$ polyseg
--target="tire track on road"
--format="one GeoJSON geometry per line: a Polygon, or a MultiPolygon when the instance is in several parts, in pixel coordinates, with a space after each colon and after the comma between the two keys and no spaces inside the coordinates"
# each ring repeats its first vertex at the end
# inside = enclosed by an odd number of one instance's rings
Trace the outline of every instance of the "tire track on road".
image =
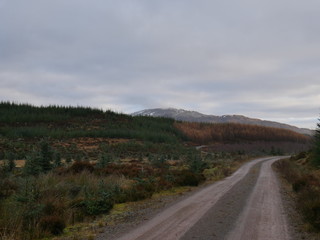
{"type": "Polygon", "coordinates": [[[219,200],[212,208],[208,210],[206,214],[182,236],[181,240],[190,240],[194,239],[199,240],[220,240],[225,239],[226,235],[235,227],[237,219],[243,210],[243,206],[245,206],[254,188],[260,173],[260,169],[263,162],[259,162],[251,168],[247,175],[235,185],[223,196],[219,200]]]}
{"type": "Polygon", "coordinates": [[[230,233],[227,239],[230,240],[253,240],[257,239],[262,240],[269,240],[273,239],[282,240],[287,240],[291,239],[288,228],[287,220],[282,203],[280,192],[279,183],[275,173],[270,166],[278,159],[264,162],[261,168],[261,173],[258,179],[257,183],[243,212],[238,219],[235,229],[230,233]]]}

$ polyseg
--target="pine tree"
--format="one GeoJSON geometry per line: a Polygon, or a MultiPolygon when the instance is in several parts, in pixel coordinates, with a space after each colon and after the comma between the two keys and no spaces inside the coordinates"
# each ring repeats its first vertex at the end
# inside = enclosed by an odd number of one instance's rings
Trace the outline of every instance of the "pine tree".
{"type": "Polygon", "coordinates": [[[101,155],[97,164],[98,169],[99,168],[103,168],[106,167],[109,163],[113,162],[114,159],[112,155],[107,153],[105,153],[101,155]]]}
{"type": "Polygon", "coordinates": [[[58,167],[62,166],[61,155],[59,152],[56,152],[54,156],[54,167],[58,167]]]}
{"type": "Polygon", "coordinates": [[[24,168],[23,169],[23,170],[26,175],[32,175],[34,176],[39,175],[42,170],[39,163],[40,163],[40,155],[35,152],[31,153],[33,154],[27,156],[24,168]]]}
{"type": "MultiPolygon", "coordinates": [[[[314,141],[313,154],[314,152],[313,163],[318,167],[320,167],[320,123],[318,123],[317,126],[316,132],[314,137],[314,141]]],[[[320,119],[319,120],[320,122],[320,119]]]]}
{"type": "Polygon", "coordinates": [[[207,163],[202,160],[201,155],[197,154],[188,154],[187,158],[187,162],[191,171],[195,173],[200,173],[207,167],[207,163]]]}
{"type": "Polygon", "coordinates": [[[46,140],[42,140],[40,143],[40,160],[39,162],[40,168],[42,171],[43,172],[47,172],[52,169],[51,161],[53,160],[53,152],[49,144],[46,140]]]}
{"type": "Polygon", "coordinates": [[[153,156],[153,159],[152,157],[151,162],[152,166],[156,167],[157,168],[164,168],[168,167],[167,163],[167,159],[166,156],[162,155],[158,156],[153,156]]]}
{"type": "Polygon", "coordinates": [[[67,154],[65,161],[65,162],[67,165],[71,163],[72,161],[71,154],[67,154]]]}
{"type": "Polygon", "coordinates": [[[12,172],[16,166],[15,163],[14,158],[15,160],[15,157],[13,153],[12,152],[8,152],[6,155],[6,163],[5,167],[8,172],[12,172]]]}
{"type": "Polygon", "coordinates": [[[24,173],[28,175],[38,175],[41,173],[45,173],[52,169],[53,152],[48,142],[44,140],[43,139],[40,143],[40,151],[35,151],[26,158],[26,161],[24,169],[24,173]]]}

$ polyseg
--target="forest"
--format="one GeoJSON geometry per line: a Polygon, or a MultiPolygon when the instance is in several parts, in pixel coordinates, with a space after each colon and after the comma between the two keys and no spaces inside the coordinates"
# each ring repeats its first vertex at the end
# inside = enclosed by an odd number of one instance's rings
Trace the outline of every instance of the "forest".
{"type": "MultiPolygon", "coordinates": [[[[108,214],[116,205],[150,198],[156,193],[185,186],[196,186],[207,181],[216,181],[231,174],[242,163],[255,156],[283,154],[288,154],[310,146],[310,137],[285,130],[236,124],[210,124],[179,122],[172,119],[134,116],[86,107],[58,106],[36,106],[6,102],[1,102],[0,108],[0,239],[41,239],[61,235],[66,239],[73,239],[78,231],[70,235],[70,229],[80,223],[84,223],[108,214]],[[236,151],[229,151],[230,147],[224,148],[224,146],[237,146],[236,151]],[[262,144],[264,148],[257,151],[251,150],[262,144]],[[291,147],[280,149],[284,142],[291,147]],[[206,145],[204,150],[195,147],[200,145],[206,145]],[[251,148],[242,148],[249,144],[251,148]]],[[[96,233],[90,233],[92,237],[96,233]]]]}

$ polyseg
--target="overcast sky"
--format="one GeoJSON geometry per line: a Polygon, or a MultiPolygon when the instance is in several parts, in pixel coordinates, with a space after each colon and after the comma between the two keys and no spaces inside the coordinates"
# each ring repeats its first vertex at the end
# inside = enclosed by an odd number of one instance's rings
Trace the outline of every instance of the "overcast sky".
{"type": "Polygon", "coordinates": [[[0,0],[0,100],[5,100],[38,105],[83,105],[129,113],[147,108],[168,107],[181,108],[214,115],[241,114],[246,116],[279,121],[302,127],[315,128],[320,114],[320,0],[312,0],[141,0],[0,0]]]}

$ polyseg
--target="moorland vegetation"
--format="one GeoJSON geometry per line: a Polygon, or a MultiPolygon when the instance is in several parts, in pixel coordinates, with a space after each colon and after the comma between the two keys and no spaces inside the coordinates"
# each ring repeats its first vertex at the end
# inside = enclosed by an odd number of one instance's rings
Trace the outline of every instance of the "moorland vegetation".
{"type": "Polygon", "coordinates": [[[302,152],[287,159],[284,159],[275,163],[274,166],[280,173],[286,181],[290,187],[289,190],[292,194],[295,203],[295,207],[302,217],[302,219],[305,223],[299,231],[308,231],[320,233],[320,123],[318,123],[316,133],[313,139],[313,146],[311,150],[307,152],[302,152]]]}
{"type": "Polygon", "coordinates": [[[19,104],[8,102],[1,102],[0,110],[0,239],[37,239],[62,234],[67,226],[91,220],[100,215],[107,214],[115,204],[149,198],[155,193],[181,186],[196,186],[206,180],[217,180],[230,174],[240,162],[248,159],[249,155],[282,154],[288,154],[309,147],[310,138],[290,131],[263,127],[234,124],[214,124],[178,122],[171,119],[129,115],[85,107],[45,106],[39,107],[26,104],[19,104]],[[221,148],[209,146],[237,145],[239,147],[233,152],[221,148]],[[209,145],[202,151],[194,147],[199,145],[209,145]],[[284,141],[289,148],[280,148],[284,141]],[[244,150],[242,144],[252,146],[244,150]],[[252,149],[257,146],[262,148],[253,152],[252,149]]]}

